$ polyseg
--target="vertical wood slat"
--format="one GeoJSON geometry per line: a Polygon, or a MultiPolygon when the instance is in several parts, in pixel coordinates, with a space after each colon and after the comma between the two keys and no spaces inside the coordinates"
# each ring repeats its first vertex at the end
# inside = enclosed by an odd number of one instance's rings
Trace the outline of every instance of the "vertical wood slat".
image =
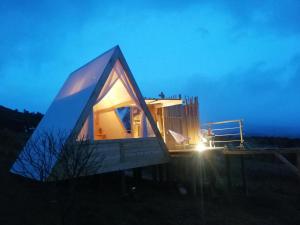
{"type": "Polygon", "coordinates": [[[200,126],[199,121],[198,98],[196,97],[190,98],[192,97],[184,97],[184,104],[180,105],[172,106],[164,108],[162,117],[164,121],[164,132],[166,135],[165,139],[166,143],[169,148],[174,148],[178,147],[178,144],[171,135],[170,136],[168,130],[172,130],[184,136],[189,138],[188,143],[194,145],[199,142],[200,126]]]}

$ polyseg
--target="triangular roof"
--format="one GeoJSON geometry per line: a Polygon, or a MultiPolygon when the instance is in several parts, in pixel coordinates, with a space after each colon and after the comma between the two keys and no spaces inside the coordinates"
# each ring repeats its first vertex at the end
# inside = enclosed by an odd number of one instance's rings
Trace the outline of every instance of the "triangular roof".
{"type": "MultiPolygon", "coordinates": [[[[150,113],[138,87],[135,81],[126,61],[118,45],[116,46],[101,55],[75,71],[71,73],[56,97],[55,98],[39,124],[30,138],[31,141],[38,137],[41,133],[51,131],[52,135],[58,135],[62,132],[69,132],[62,142],[67,143],[69,139],[77,135],[79,130],[81,129],[89,114],[92,109],[92,105],[96,100],[116,62],[119,61],[122,65],[129,79],[139,101],[140,105],[144,112],[149,122],[158,141],[166,156],[168,156],[167,150],[157,127],[150,113]]],[[[11,169],[11,172],[22,175],[22,169],[17,160],[13,165],[11,169]]],[[[39,179],[38,172],[30,165],[26,165],[31,167],[32,173],[25,175],[26,176],[35,179],[39,179]]],[[[57,162],[53,162],[50,168],[53,168],[57,162]]],[[[23,154],[24,150],[22,151],[19,157],[23,154]]]]}

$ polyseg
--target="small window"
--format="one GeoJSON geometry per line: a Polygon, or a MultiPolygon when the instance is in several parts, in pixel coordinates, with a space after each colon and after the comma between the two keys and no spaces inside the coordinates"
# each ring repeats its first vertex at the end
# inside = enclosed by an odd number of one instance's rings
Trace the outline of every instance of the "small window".
{"type": "Polygon", "coordinates": [[[132,130],[131,125],[131,108],[129,107],[121,107],[116,109],[116,112],[122,123],[127,133],[130,134],[132,130]]]}

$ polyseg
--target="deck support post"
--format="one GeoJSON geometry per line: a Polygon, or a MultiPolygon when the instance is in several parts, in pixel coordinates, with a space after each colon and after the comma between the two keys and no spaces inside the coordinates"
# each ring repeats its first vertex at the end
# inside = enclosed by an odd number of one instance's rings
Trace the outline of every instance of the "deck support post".
{"type": "Polygon", "coordinates": [[[158,171],[157,166],[158,165],[154,165],[153,167],[152,165],[152,178],[154,182],[157,182],[158,180],[157,173],[158,175],[157,169],[158,171]]]}
{"type": "Polygon", "coordinates": [[[170,162],[166,164],[166,179],[167,185],[170,189],[171,186],[172,180],[172,169],[171,164],[170,162]]]}
{"type": "Polygon", "coordinates": [[[245,163],[245,161],[243,154],[240,159],[241,161],[241,172],[242,176],[243,190],[245,195],[248,195],[248,191],[247,180],[246,174],[245,163]]]}
{"type": "Polygon", "coordinates": [[[120,172],[121,186],[121,195],[123,196],[127,195],[127,187],[126,180],[125,171],[120,171],[119,174],[120,172]]]}
{"type": "Polygon", "coordinates": [[[300,179],[300,173],[299,169],[290,162],[289,162],[287,158],[282,155],[283,154],[277,153],[276,152],[274,153],[277,158],[282,162],[292,171],[296,174],[299,179],[300,179]]]}
{"type": "Polygon", "coordinates": [[[300,152],[298,153],[296,153],[296,157],[297,165],[298,170],[300,171],[300,152]]]}
{"type": "Polygon", "coordinates": [[[214,172],[215,163],[214,165],[215,160],[213,152],[209,152],[209,154],[207,153],[206,152],[205,159],[207,163],[207,164],[206,168],[208,172],[208,177],[209,181],[210,189],[211,196],[215,196],[216,190],[216,175],[214,172]]]}
{"type": "Polygon", "coordinates": [[[134,168],[133,171],[133,176],[136,184],[139,184],[141,182],[142,178],[142,168],[140,167],[138,168],[134,168]]]}
{"type": "Polygon", "coordinates": [[[201,216],[202,224],[206,224],[205,219],[205,215],[204,198],[204,191],[205,173],[205,158],[204,160],[205,153],[203,153],[198,156],[197,157],[197,162],[198,160],[197,167],[199,171],[200,188],[200,192],[201,210],[201,216]]]}
{"type": "Polygon", "coordinates": [[[200,173],[199,168],[200,170],[198,160],[199,159],[198,154],[194,154],[192,158],[192,174],[191,172],[192,178],[192,192],[193,196],[196,196],[197,194],[197,179],[199,171],[200,173]]]}
{"type": "Polygon", "coordinates": [[[163,183],[164,178],[163,175],[163,170],[164,168],[162,164],[161,164],[159,165],[158,166],[158,172],[159,182],[160,184],[163,183]]]}
{"type": "Polygon", "coordinates": [[[227,183],[227,187],[228,197],[231,198],[232,181],[231,174],[230,156],[229,155],[225,155],[226,167],[227,183]]]}

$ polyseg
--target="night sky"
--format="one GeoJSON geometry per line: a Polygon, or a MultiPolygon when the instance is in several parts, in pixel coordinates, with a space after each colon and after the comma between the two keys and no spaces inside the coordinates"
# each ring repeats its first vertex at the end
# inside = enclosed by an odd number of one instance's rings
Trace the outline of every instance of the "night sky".
{"type": "Polygon", "coordinates": [[[171,1],[154,0],[145,2],[139,1],[94,1],[70,0],[28,1],[0,0],[0,7],[0,104],[14,109],[45,112],[65,80],[71,72],[115,45],[119,44],[144,96],[156,97],[162,90],[167,96],[177,94],[199,97],[201,122],[244,118],[247,135],[258,135],[300,137],[300,1],[296,0],[243,0],[171,1]]]}

